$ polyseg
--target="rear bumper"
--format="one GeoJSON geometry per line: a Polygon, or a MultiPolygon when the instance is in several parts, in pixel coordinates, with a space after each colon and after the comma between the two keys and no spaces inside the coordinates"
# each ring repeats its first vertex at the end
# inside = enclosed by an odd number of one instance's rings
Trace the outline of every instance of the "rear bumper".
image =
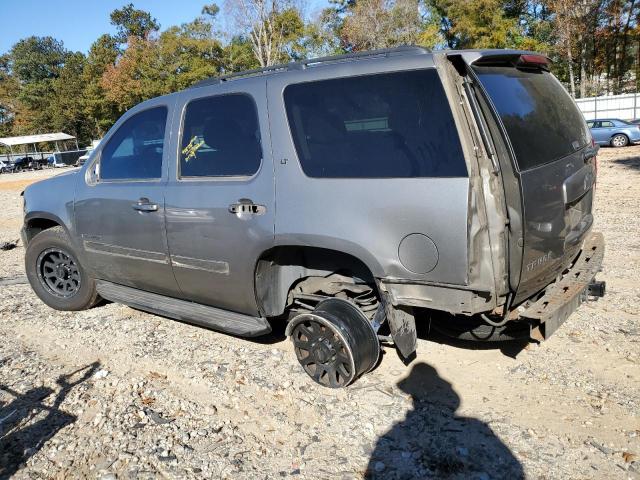
{"type": "Polygon", "coordinates": [[[579,256],[560,281],[550,286],[543,296],[525,310],[519,314],[520,319],[529,321],[531,325],[531,338],[541,341],[549,338],[562,323],[591,295],[604,296],[604,283],[599,284],[597,288],[593,286],[596,274],[600,271],[604,255],[604,238],[602,234],[596,232],[589,235],[584,242],[582,250],[579,256]]]}

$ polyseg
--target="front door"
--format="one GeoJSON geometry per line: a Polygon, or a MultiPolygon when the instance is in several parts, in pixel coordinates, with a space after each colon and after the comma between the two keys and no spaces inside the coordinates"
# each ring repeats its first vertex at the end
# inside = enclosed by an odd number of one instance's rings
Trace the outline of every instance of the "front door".
{"type": "Polygon", "coordinates": [[[85,178],[80,180],[76,194],[75,209],[76,228],[80,236],[85,256],[96,277],[119,284],[157,293],[176,296],[179,291],[169,262],[164,217],[164,186],[166,179],[163,163],[169,131],[170,105],[159,103],[130,115],[102,142],[100,151],[96,152],[85,178]]]}
{"type": "Polygon", "coordinates": [[[176,278],[185,298],[197,302],[252,315],[258,314],[255,292],[254,271],[260,255],[273,246],[274,230],[274,188],[272,159],[270,153],[264,79],[243,80],[241,91],[233,84],[197,88],[184,92],[173,124],[181,125],[176,158],[171,163],[166,193],[166,219],[170,256],[176,278]]]}

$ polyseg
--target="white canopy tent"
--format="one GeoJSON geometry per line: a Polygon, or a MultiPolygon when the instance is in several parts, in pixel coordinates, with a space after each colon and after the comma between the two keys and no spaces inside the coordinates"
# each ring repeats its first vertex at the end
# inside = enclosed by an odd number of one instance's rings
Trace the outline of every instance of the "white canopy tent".
{"type": "Polygon", "coordinates": [[[38,153],[37,148],[37,143],[48,142],[55,143],[57,152],[59,149],[57,141],[75,140],[76,147],[77,151],[79,149],[76,137],[62,132],[56,132],[58,133],[53,133],[33,135],[0,138],[0,146],[10,147],[9,148],[13,156],[13,147],[21,145],[34,145],[35,153],[38,153]]]}

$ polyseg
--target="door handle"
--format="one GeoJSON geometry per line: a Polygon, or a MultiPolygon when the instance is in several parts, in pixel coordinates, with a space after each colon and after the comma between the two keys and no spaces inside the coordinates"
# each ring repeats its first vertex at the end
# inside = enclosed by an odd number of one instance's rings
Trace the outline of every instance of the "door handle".
{"type": "Polygon", "coordinates": [[[253,203],[253,200],[243,198],[239,199],[238,203],[234,203],[230,204],[228,209],[230,213],[235,214],[240,214],[261,215],[266,212],[266,208],[264,205],[260,205],[253,203]]]}
{"type": "Polygon", "coordinates": [[[137,203],[132,204],[132,208],[139,211],[144,212],[153,212],[158,210],[158,205],[150,202],[148,198],[143,197],[139,199],[137,203]]]}

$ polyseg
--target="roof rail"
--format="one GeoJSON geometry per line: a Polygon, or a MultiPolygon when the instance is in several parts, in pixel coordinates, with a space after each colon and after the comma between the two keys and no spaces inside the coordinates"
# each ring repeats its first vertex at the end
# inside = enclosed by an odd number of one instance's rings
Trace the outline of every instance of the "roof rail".
{"type": "Polygon", "coordinates": [[[276,65],[234,73],[217,77],[211,77],[198,82],[188,88],[195,88],[223,83],[232,80],[287,71],[303,70],[307,68],[316,66],[328,63],[332,63],[357,59],[364,59],[374,57],[386,57],[407,54],[422,54],[431,53],[427,49],[417,46],[406,45],[388,49],[383,49],[339,55],[335,55],[322,57],[276,65]]]}

